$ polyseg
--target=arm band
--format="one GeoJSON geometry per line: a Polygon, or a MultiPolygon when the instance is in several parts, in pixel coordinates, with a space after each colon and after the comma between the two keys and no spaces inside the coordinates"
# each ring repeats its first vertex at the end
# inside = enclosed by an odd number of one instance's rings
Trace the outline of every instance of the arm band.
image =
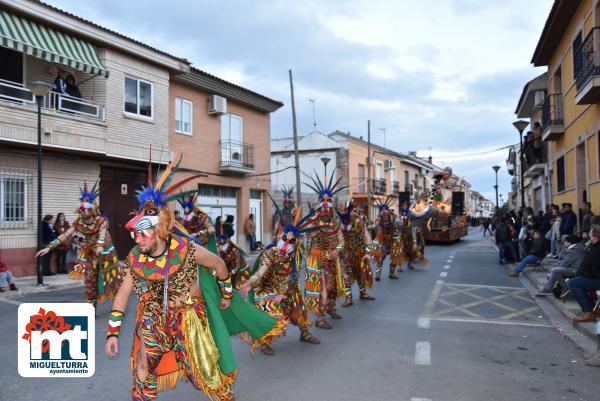
{"type": "Polygon", "coordinates": [[[56,239],[55,239],[46,247],[51,250],[52,250],[61,245],[63,243],[60,240],[56,239]]]}
{"type": "Polygon", "coordinates": [[[231,275],[228,275],[226,279],[221,279],[217,277],[217,280],[221,294],[222,298],[225,299],[231,299],[233,296],[233,289],[231,275]]]}
{"type": "Polygon", "coordinates": [[[124,318],[124,312],[117,310],[112,310],[109,314],[108,326],[107,331],[107,338],[112,337],[116,337],[118,338],[122,322],[124,318]]]}

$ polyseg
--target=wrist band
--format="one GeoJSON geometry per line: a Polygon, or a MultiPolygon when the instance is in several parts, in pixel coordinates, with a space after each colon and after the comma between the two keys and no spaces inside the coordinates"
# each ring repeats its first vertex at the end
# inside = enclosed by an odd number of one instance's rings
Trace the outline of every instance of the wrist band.
{"type": "Polygon", "coordinates": [[[105,242],[105,238],[101,237],[103,238],[98,238],[97,243],[99,244],[103,244],[105,242]]]}
{"type": "Polygon", "coordinates": [[[57,240],[59,239],[55,239],[47,246],[48,248],[48,249],[52,250],[57,247],[61,245],[61,241],[57,240]]]}
{"type": "Polygon", "coordinates": [[[123,319],[124,319],[124,312],[117,310],[112,310],[109,314],[107,333],[107,338],[112,337],[118,337],[123,319]]]}
{"type": "Polygon", "coordinates": [[[248,282],[252,285],[260,280],[258,276],[255,274],[256,275],[252,275],[248,280],[248,282]]]}
{"type": "Polygon", "coordinates": [[[217,281],[220,289],[222,298],[225,299],[231,299],[233,296],[233,289],[231,275],[228,275],[225,279],[221,279],[217,277],[217,281]]]}

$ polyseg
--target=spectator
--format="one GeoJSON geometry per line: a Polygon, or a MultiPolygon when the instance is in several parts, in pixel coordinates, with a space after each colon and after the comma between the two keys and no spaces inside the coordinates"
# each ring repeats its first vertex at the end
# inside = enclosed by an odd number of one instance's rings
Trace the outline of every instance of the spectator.
{"type": "Polygon", "coordinates": [[[570,234],[565,240],[565,248],[566,246],[565,256],[558,267],[553,268],[550,273],[548,280],[543,289],[535,294],[538,297],[544,296],[552,294],[552,290],[557,284],[560,285],[561,291],[561,296],[565,296],[568,290],[566,278],[574,277],[586,254],[586,249],[584,244],[579,237],[570,234]]]}
{"type": "Polygon", "coordinates": [[[552,209],[550,205],[546,205],[546,210],[542,217],[541,223],[539,227],[540,230],[543,235],[546,235],[548,231],[550,231],[552,223],[552,209]]]}
{"type": "Polygon", "coordinates": [[[63,69],[59,70],[53,84],[53,91],[60,94],[67,94],[66,90],[67,86],[66,81],[67,74],[63,69]]]}
{"type": "Polygon", "coordinates": [[[501,217],[499,222],[496,227],[495,237],[499,250],[499,264],[502,265],[504,261],[505,257],[505,249],[508,248],[514,261],[518,259],[517,258],[513,242],[512,241],[510,230],[505,217],[501,217]]]}
{"type": "MultiPolygon", "coordinates": [[[[68,272],[66,266],[67,253],[69,249],[69,243],[62,243],[54,249],[56,255],[56,259],[57,273],[62,274],[67,274],[68,272]]],[[[56,238],[69,229],[70,227],[69,223],[66,220],[63,212],[58,213],[53,227],[56,238]]]]}
{"type": "Polygon", "coordinates": [[[582,211],[581,232],[581,233],[586,232],[588,232],[591,228],[592,223],[592,219],[594,215],[591,211],[591,203],[589,202],[584,202],[584,205],[582,211]]]}
{"type": "Polygon", "coordinates": [[[14,275],[8,269],[4,263],[0,259],[0,292],[5,292],[7,285],[11,291],[17,291],[18,289],[15,284],[14,275]]]}
{"type": "Polygon", "coordinates": [[[535,163],[543,163],[543,149],[542,128],[540,122],[535,122],[533,128],[533,143],[535,163]]]}
{"type": "Polygon", "coordinates": [[[511,277],[518,277],[521,272],[530,264],[537,263],[546,256],[546,242],[539,231],[535,229],[533,239],[533,243],[529,253],[520,263],[518,267],[513,271],[511,271],[507,274],[511,277]]]}
{"type": "Polygon", "coordinates": [[[489,232],[490,236],[494,235],[493,234],[490,228],[490,219],[486,218],[483,221],[483,226],[482,224],[483,232],[483,237],[485,237],[486,231],[489,232]]]}
{"type": "Polygon", "coordinates": [[[572,210],[572,203],[562,203],[563,209],[561,219],[560,231],[561,237],[561,241],[564,241],[564,238],[568,235],[572,235],[576,227],[577,222],[577,218],[575,214],[572,210]]]}
{"type": "MultiPolygon", "coordinates": [[[[42,248],[47,247],[49,243],[56,239],[56,236],[52,227],[50,223],[54,217],[48,214],[44,216],[42,224],[42,241],[43,245],[42,248]]],[[[52,273],[50,264],[52,255],[54,251],[50,251],[42,257],[43,276],[52,276],[56,274],[52,273]]]]}
{"type": "Polygon", "coordinates": [[[79,89],[77,85],[76,84],[75,78],[73,75],[69,74],[66,79],[66,86],[65,90],[68,95],[73,97],[80,98],[81,98],[81,94],[79,89]]]}
{"type": "Polygon", "coordinates": [[[554,259],[557,259],[560,251],[560,237],[561,239],[560,230],[561,222],[562,220],[558,205],[552,205],[552,213],[553,219],[551,228],[550,233],[551,249],[551,253],[554,259]]]}
{"type": "Polygon", "coordinates": [[[253,252],[256,250],[256,223],[254,219],[254,214],[250,214],[247,219],[244,225],[245,235],[246,233],[246,238],[248,239],[250,247],[250,251],[253,252]]]}
{"type": "Polygon", "coordinates": [[[224,235],[223,232],[223,227],[222,216],[218,216],[215,221],[215,234],[216,238],[218,238],[224,235]]]}
{"type": "Polygon", "coordinates": [[[225,222],[223,224],[223,233],[222,233],[225,237],[229,239],[235,235],[235,231],[233,227],[234,220],[234,216],[232,215],[227,215],[225,222]]]}
{"type": "Polygon", "coordinates": [[[574,323],[583,322],[596,322],[595,314],[593,313],[594,303],[588,294],[595,291],[600,290],[600,231],[597,227],[593,227],[590,232],[591,245],[577,272],[575,277],[568,281],[568,286],[574,296],[582,311],[581,315],[573,319],[574,323]]]}

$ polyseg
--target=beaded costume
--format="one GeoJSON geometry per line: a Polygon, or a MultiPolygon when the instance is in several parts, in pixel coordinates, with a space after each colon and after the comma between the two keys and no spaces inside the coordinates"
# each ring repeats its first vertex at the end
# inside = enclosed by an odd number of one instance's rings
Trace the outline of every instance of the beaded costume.
{"type": "Polygon", "coordinates": [[[390,261],[389,278],[396,279],[396,267],[399,267],[398,272],[402,271],[401,267],[403,262],[401,235],[395,216],[390,209],[390,196],[383,202],[377,201],[376,206],[378,207],[379,213],[375,223],[376,234],[373,243],[373,253],[377,264],[376,271],[376,280],[380,280],[383,264],[387,255],[390,255],[390,261]]]}
{"type": "Polygon", "coordinates": [[[201,245],[207,247],[210,239],[214,236],[214,227],[208,215],[197,206],[197,191],[191,191],[191,193],[179,194],[177,200],[185,212],[182,219],[184,228],[192,236],[199,239],[201,245]]]}
{"type": "Polygon", "coordinates": [[[232,278],[233,286],[238,291],[244,282],[245,283],[250,276],[250,268],[247,263],[246,257],[246,253],[230,239],[222,236],[217,239],[218,256],[225,261],[228,271],[232,278]]]}

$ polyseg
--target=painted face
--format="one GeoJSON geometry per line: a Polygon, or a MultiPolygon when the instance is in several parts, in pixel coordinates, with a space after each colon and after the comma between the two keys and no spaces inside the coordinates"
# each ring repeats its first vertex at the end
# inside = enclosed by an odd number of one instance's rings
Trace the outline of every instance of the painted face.
{"type": "Polygon", "coordinates": [[[138,249],[140,253],[147,254],[152,254],[157,246],[157,242],[158,237],[155,228],[150,228],[139,231],[135,230],[130,232],[131,235],[135,242],[138,249]]]}
{"type": "Polygon", "coordinates": [[[229,248],[229,244],[228,241],[225,240],[221,240],[219,243],[219,251],[223,253],[225,253],[227,252],[229,248]]]}
{"type": "Polygon", "coordinates": [[[296,245],[296,238],[292,232],[287,232],[277,243],[277,251],[280,256],[284,256],[288,257],[294,252],[296,245]]]}

